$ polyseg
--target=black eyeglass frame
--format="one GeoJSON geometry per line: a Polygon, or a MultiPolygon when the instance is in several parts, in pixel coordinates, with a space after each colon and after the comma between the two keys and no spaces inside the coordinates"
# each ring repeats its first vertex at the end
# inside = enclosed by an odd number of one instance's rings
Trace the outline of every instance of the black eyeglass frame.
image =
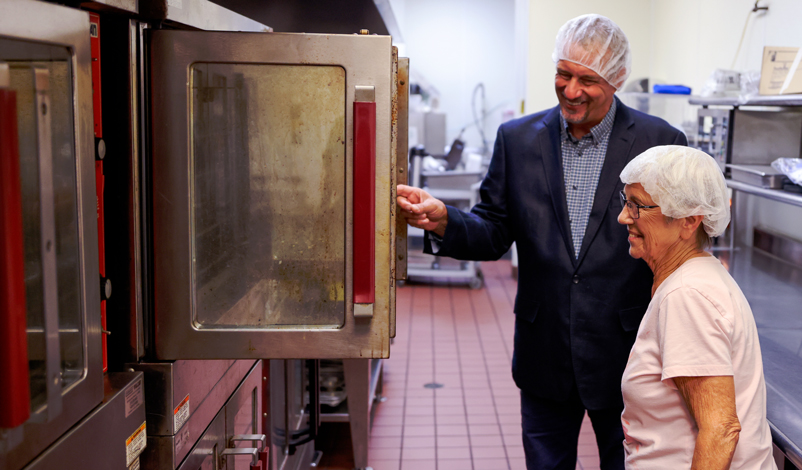
{"type": "Polygon", "coordinates": [[[640,209],[646,209],[657,208],[661,206],[655,205],[641,205],[627,199],[623,189],[620,193],[620,197],[622,208],[626,207],[629,212],[630,216],[634,219],[639,219],[639,213],[640,209]],[[630,205],[636,208],[634,215],[631,209],[630,205]]]}

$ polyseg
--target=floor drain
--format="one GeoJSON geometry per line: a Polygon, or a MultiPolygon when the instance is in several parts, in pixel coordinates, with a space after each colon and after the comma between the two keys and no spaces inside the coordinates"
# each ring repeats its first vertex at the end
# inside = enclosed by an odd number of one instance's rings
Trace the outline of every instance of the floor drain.
{"type": "Polygon", "coordinates": [[[424,384],[424,388],[431,389],[435,389],[442,388],[444,385],[440,383],[433,382],[431,383],[424,384]]]}

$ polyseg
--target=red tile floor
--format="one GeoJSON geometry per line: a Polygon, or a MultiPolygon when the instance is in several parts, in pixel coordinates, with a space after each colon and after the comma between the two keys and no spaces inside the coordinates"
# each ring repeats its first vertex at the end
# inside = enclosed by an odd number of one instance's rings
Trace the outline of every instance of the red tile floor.
{"type": "MultiPolygon", "coordinates": [[[[482,262],[485,288],[473,291],[463,284],[408,284],[397,289],[397,335],[391,347],[391,356],[384,364],[384,402],[377,405],[370,441],[369,464],[374,470],[441,470],[464,469],[483,470],[526,469],[521,437],[519,392],[511,377],[514,317],[512,310],[517,282],[512,278],[510,261],[482,262]],[[432,383],[443,385],[435,390],[424,386],[432,383]]],[[[596,470],[599,464],[594,434],[586,416],[580,435],[577,469],[596,470]]],[[[328,469],[341,468],[323,464],[328,469]]]]}

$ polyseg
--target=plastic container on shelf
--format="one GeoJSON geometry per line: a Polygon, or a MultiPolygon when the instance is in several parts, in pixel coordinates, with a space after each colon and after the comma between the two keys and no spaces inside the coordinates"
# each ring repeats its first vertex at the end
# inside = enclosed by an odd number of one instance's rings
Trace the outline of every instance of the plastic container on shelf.
{"type": "MultiPolygon", "coordinates": [[[[668,93],[621,92],[616,94],[625,105],[637,110],[663,119],[676,128],[684,132],[691,146],[695,146],[698,135],[698,113],[699,105],[690,104],[688,100],[699,97],[690,94],[668,93]]],[[[662,85],[654,85],[655,89],[662,85]]],[[[667,84],[661,87],[669,87],[667,84]]]]}

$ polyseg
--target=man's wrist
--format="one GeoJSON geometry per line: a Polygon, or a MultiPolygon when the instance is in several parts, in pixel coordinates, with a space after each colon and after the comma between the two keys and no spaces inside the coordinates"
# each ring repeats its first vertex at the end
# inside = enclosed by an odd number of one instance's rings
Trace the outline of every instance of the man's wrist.
{"type": "Polygon", "coordinates": [[[442,239],[445,235],[447,223],[447,218],[445,218],[439,222],[438,226],[434,228],[431,232],[435,234],[442,239]]]}
{"type": "Polygon", "coordinates": [[[429,231],[431,232],[428,232],[431,239],[436,242],[438,243],[442,243],[443,241],[443,236],[442,236],[437,233],[433,231],[429,231]]]}

